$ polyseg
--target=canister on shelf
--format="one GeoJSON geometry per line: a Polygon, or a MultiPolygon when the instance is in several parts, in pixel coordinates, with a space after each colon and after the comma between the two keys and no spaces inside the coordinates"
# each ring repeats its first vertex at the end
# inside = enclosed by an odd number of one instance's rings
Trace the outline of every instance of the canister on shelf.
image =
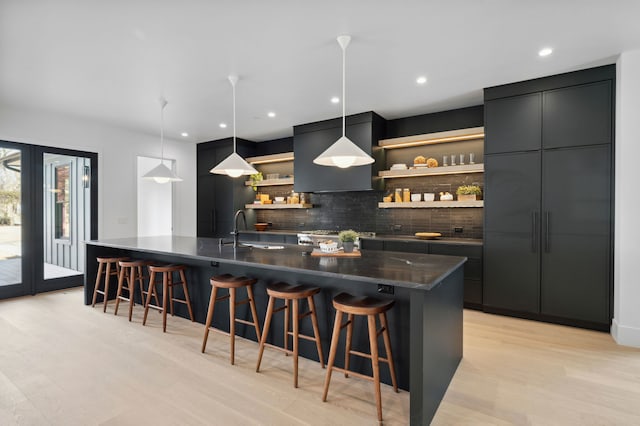
{"type": "Polygon", "coordinates": [[[403,198],[402,195],[402,189],[400,188],[396,188],[395,191],[395,197],[394,201],[397,202],[402,202],[403,198]]]}
{"type": "Polygon", "coordinates": [[[411,193],[409,188],[404,188],[403,190],[403,194],[402,199],[403,197],[403,202],[410,202],[411,200],[411,193]]]}

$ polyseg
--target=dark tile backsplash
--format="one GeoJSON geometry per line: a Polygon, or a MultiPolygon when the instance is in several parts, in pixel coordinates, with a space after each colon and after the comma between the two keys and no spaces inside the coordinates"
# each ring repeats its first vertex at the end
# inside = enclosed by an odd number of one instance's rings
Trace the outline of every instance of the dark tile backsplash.
{"type": "MultiPolygon", "coordinates": [[[[378,204],[384,195],[396,188],[408,188],[413,192],[450,192],[455,195],[456,188],[461,185],[477,184],[483,187],[483,173],[471,174],[432,176],[428,179],[406,178],[387,179],[387,191],[320,193],[306,194],[310,199],[314,207],[310,209],[272,210],[256,210],[256,221],[261,222],[272,222],[272,230],[310,230],[321,229],[334,230],[351,229],[386,234],[409,235],[419,232],[441,232],[444,237],[471,238],[481,239],[483,234],[483,208],[419,208],[378,209],[378,204]],[[462,232],[453,232],[456,227],[462,228],[462,232]]],[[[289,195],[293,186],[262,187],[263,192],[268,192],[272,197],[289,195]]]]}

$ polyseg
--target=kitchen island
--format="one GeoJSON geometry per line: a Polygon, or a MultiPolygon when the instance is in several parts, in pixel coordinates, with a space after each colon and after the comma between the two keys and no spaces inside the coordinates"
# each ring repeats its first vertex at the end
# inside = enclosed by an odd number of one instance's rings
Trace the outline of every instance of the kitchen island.
{"type": "MultiPolygon", "coordinates": [[[[228,245],[220,246],[217,239],[185,237],[145,237],[90,241],[86,243],[85,288],[85,304],[90,304],[97,270],[96,256],[121,256],[187,265],[190,295],[196,320],[204,324],[211,288],[208,280],[211,276],[227,273],[259,279],[254,291],[261,324],[266,310],[267,296],[264,288],[268,282],[283,281],[317,286],[322,289],[316,302],[324,353],[328,352],[334,314],[331,299],[339,292],[395,299],[395,306],[388,312],[388,317],[399,387],[410,391],[410,424],[429,424],[462,357],[463,266],[467,258],[462,257],[369,250],[363,250],[360,258],[315,257],[309,255],[310,248],[293,245],[238,247],[228,245]]],[[[355,323],[353,349],[368,352],[368,337],[363,323],[355,323]]],[[[216,310],[213,326],[228,330],[228,309],[222,303],[216,310]]],[[[274,318],[268,340],[282,346],[282,318],[274,318]]],[[[370,374],[370,361],[353,357],[351,367],[365,374],[370,374]]],[[[301,343],[301,356],[317,360],[314,346],[301,343]]],[[[238,326],[237,334],[255,340],[255,335],[249,327],[238,326]]],[[[387,368],[381,367],[381,381],[391,383],[387,368]]],[[[249,314],[243,305],[237,311],[239,318],[249,314]]],[[[309,335],[308,325],[303,320],[300,331],[309,335]]],[[[186,312],[176,307],[177,315],[186,316],[186,312]]],[[[339,358],[336,363],[339,367],[343,361],[339,358]]]]}

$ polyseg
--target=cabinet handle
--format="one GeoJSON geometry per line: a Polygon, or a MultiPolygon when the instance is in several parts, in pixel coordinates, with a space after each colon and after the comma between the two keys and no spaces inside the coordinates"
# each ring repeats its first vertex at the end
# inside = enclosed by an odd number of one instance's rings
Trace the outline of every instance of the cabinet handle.
{"type": "Polygon", "coordinates": [[[550,251],[550,236],[549,232],[550,226],[550,212],[546,210],[545,215],[545,252],[549,253],[550,251]]]}
{"type": "Polygon", "coordinates": [[[531,248],[532,252],[537,252],[538,238],[537,236],[538,232],[538,213],[539,212],[536,211],[532,212],[532,219],[531,240],[532,245],[531,248]]]}
{"type": "Polygon", "coordinates": [[[216,232],[216,209],[212,209],[211,212],[211,232],[214,233],[216,232]]]}

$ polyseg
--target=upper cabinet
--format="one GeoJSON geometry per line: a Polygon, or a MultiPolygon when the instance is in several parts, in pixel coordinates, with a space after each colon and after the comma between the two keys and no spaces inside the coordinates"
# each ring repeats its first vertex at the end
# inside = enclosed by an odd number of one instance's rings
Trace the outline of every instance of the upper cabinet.
{"type": "Polygon", "coordinates": [[[492,142],[485,145],[485,154],[491,154],[535,150],[540,149],[542,128],[542,93],[536,93],[509,97],[485,102],[485,121],[493,124],[486,129],[486,140],[492,142]]]}
{"type": "Polygon", "coordinates": [[[377,147],[377,143],[384,133],[385,120],[373,112],[368,112],[355,115],[348,116],[346,120],[346,136],[352,141],[376,160],[373,164],[342,169],[335,167],[320,166],[313,163],[314,159],[342,136],[342,118],[301,125],[294,127],[294,171],[295,175],[294,190],[299,192],[359,191],[366,190],[381,189],[381,181],[377,176],[379,171],[383,168],[385,163],[383,150],[377,147]]]}
{"type": "Polygon", "coordinates": [[[579,145],[595,145],[612,143],[612,80],[607,80],[594,83],[575,86],[543,92],[543,134],[544,148],[558,148],[579,145]]]}

